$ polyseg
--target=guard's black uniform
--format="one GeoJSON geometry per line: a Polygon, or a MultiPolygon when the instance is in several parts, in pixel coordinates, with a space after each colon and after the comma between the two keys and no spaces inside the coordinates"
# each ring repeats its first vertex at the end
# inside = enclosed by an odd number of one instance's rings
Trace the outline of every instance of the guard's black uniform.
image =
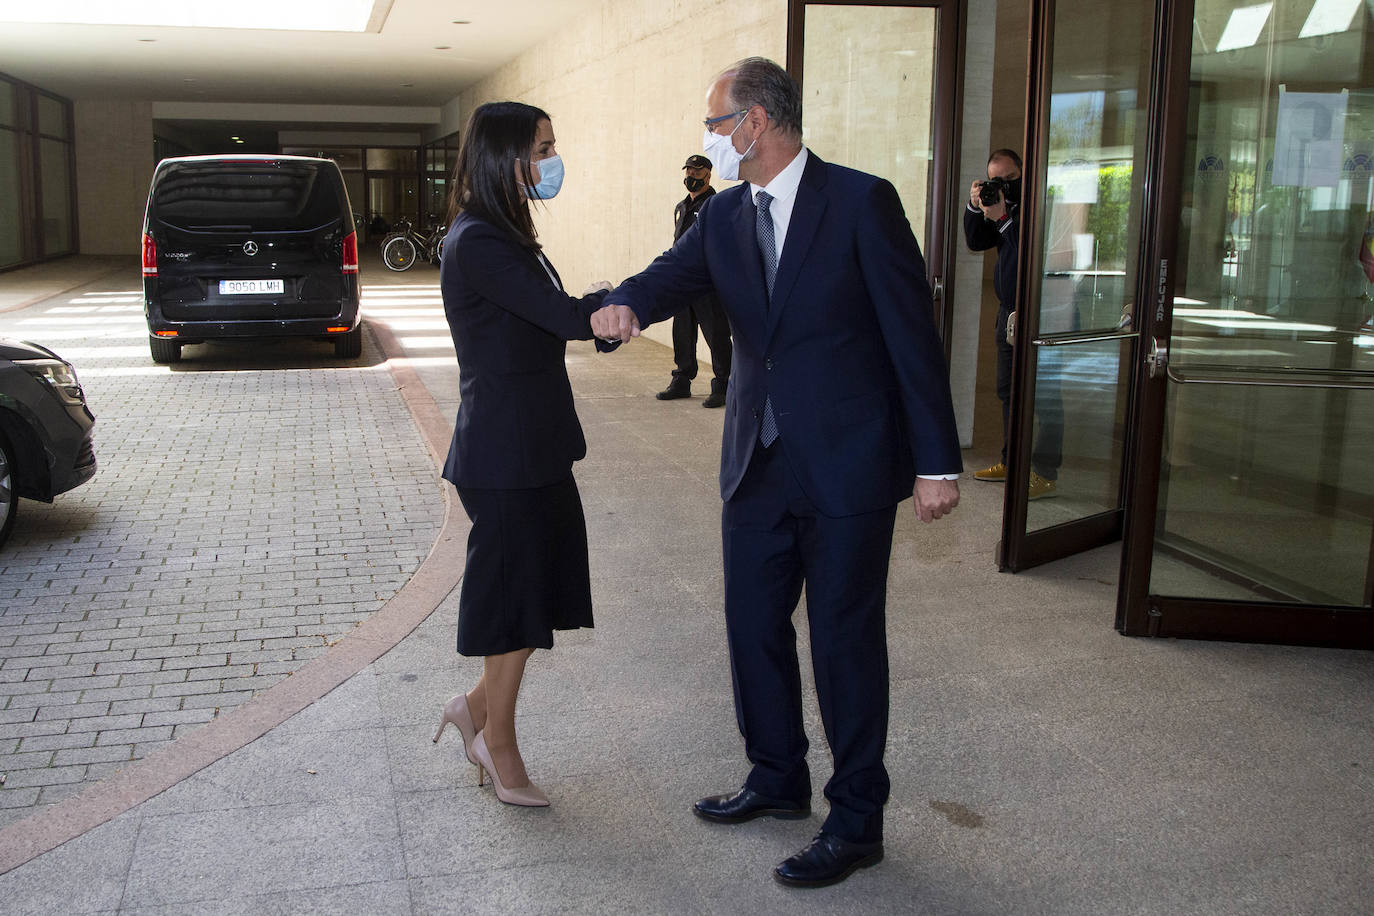
{"type": "MultiPolygon", "coordinates": [[[[726,386],[730,373],[732,354],[731,332],[728,320],[716,295],[710,293],[673,317],[672,332],[675,368],[672,374],[674,384],[687,384],[696,377],[698,371],[697,348],[697,325],[702,328],[711,354],[714,373],[713,388],[726,386]]],[[[674,243],[694,224],[698,211],[717,192],[708,186],[703,193],[694,199],[690,194],[675,206],[675,220],[674,243]]]]}

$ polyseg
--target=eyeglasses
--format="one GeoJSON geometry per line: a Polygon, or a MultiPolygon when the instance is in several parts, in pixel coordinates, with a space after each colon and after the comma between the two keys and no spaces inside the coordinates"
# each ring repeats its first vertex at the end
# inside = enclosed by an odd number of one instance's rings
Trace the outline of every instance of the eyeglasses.
{"type": "Polygon", "coordinates": [[[728,119],[742,116],[750,110],[746,108],[737,112],[725,114],[720,116],[704,119],[703,123],[705,128],[709,131],[714,132],[714,126],[719,123],[728,119]]]}

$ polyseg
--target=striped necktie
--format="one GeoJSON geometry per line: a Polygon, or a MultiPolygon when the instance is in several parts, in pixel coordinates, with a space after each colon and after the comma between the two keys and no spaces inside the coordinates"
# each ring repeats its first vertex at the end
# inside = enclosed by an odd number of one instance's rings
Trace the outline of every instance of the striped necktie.
{"type": "MultiPolygon", "coordinates": [[[[756,206],[756,231],[757,243],[760,251],[770,306],[777,270],[777,262],[775,230],[769,207],[773,199],[767,192],[760,191],[755,198],[756,206]]],[[[770,397],[765,400],[764,414],[759,433],[759,440],[765,448],[771,446],[778,437],[778,429],[770,397]]]]}

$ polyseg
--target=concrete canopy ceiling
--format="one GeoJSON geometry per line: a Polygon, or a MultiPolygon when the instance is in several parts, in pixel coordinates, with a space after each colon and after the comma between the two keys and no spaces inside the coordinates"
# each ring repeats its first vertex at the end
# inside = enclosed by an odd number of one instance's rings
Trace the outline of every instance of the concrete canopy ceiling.
{"type": "Polygon", "coordinates": [[[599,0],[374,0],[373,18],[380,30],[362,33],[133,26],[40,24],[6,21],[20,3],[31,10],[34,0],[0,0],[0,72],[75,100],[137,100],[218,103],[231,102],[330,105],[439,106],[577,16],[593,14],[599,0]]]}

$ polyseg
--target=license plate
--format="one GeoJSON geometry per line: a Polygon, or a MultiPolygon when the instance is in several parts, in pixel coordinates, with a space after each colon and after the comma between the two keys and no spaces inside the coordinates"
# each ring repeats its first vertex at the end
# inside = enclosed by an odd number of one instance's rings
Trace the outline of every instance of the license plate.
{"type": "Polygon", "coordinates": [[[245,279],[241,280],[219,280],[219,294],[224,295],[255,294],[282,294],[284,290],[284,281],[280,279],[245,279]]]}

